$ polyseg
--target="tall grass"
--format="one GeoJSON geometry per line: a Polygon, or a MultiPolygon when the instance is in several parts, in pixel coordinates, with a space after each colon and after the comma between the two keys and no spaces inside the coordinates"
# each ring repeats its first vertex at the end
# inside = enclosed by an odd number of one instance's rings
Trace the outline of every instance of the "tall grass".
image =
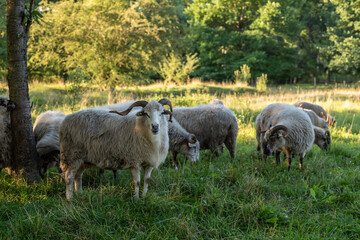
{"type": "Polygon", "coordinates": [[[84,193],[69,201],[65,200],[65,183],[54,168],[38,183],[28,187],[21,179],[14,179],[3,171],[0,175],[0,238],[5,239],[120,239],[253,239],[356,239],[360,237],[360,170],[360,114],[359,89],[322,87],[313,89],[307,85],[297,87],[287,86],[268,88],[266,93],[258,94],[254,88],[248,87],[244,88],[230,84],[203,83],[197,80],[185,86],[156,84],[149,86],[129,87],[112,91],[100,91],[95,86],[83,89],[83,94],[74,99],[66,97],[66,88],[61,84],[44,85],[39,83],[30,84],[30,93],[33,103],[32,114],[33,120],[44,110],[60,110],[67,114],[76,110],[132,99],[152,99],[169,98],[175,106],[190,106],[209,102],[212,98],[219,98],[237,115],[239,125],[238,146],[235,160],[231,160],[226,149],[216,160],[208,151],[201,152],[200,162],[194,163],[182,161],[177,171],[171,167],[170,158],[153,173],[147,197],[139,200],[132,199],[133,189],[130,171],[125,170],[120,172],[118,181],[113,180],[111,170],[101,179],[95,169],[85,171],[83,179],[84,193]],[[297,159],[289,173],[284,163],[277,167],[273,158],[264,163],[256,150],[254,119],[263,108],[273,102],[293,103],[299,100],[310,101],[321,105],[337,119],[337,126],[331,128],[333,142],[330,151],[324,152],[315,145],[305,158],[303,172],[296,167],[297,159]]]}

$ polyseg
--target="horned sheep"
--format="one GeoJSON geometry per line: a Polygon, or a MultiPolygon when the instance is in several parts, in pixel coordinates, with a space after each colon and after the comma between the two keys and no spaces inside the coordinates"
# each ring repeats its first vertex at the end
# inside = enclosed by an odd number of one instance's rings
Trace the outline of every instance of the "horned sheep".
{"type": "MultiPolygon", "coordinates": [[[[178,153],[185,155],[187,159],[195,163],[199,158],[200,145],[199,142],[194,134],[190,133],[183,128],[175,119],[172,119],[172,122],[169,122],[169,150],[172,155],[172,162],[173,166],[177,169],[178,167],[176,158],[178,153]]],[[[126,101],[114,104],[105,106],[103,107],[113,110],[122,111],[129,107],[129,106],[136,101],[126,101]]]]}
{"type": "MultiPolygon", "coordinates": [[[[314,127],[315,139],[314,143],[322,149],[328,149],[331,143],[331,138],[330,133],[327,122],[318,116],[311,110],[299,108],[303,111],[309,116],[312,123],[314,127]],[[326,143],[322,143],[325,138],[326,143]]],[[[255,125],[257,144],[257,151],[263,151],[262,147],[262,143],[264,135],[262,131],[267,129],[268,119],[274,112],[272,111],[276,108],[277,104],[273,104],[268,106],[266,109],[262,110],[260,114],[257,117],[255,121],[255,125]]],[[[263,158],[266,159],[266,154],[263,158]]]]}
{"type": "Polygon", "coordinates": [[[59,169],[59,156],[60,152],[59,137],[59,132],[60,126],[66,115],[59,111],[47,111],[40,114],[36,119],[33,127],[36,143],[36,148],[40,158],[42,159],[42,166],[40,169],[40,174],[43,176],[48,169],[56,165],[59,169]]]}
{"type": "Polygon", "coordinates": [[[299,107],[305,109],[309,109],[315,112],[318,116],[322,118],[327,122],[328,122],[330,126],[331,126],[335,125],[336,121],[334,117],[329,114],[319,105],[307,102],[301,101],[297,101],[299,102],[294,103],[294,106],[299,107]]]}
{"type": "Polygon", "coordinates": [[[165,109],[163,105],[169,105],[172,110],[171,102],[167,99],[163,99],[158,102],[154,100],[149,102],[143,101],[138,101],[132,104],[127,110],[120,112],[104,108],[98,108],[88,109],[73,113],[66,117],[60,127],[60,167],[65,172],[66,192],[67,199],[72,199],[75,181],[75,191],[82,192],[82,174],[86,167],[96,167],[104,169],[130,169],[132,174],[135,188],[135,197],[139,198],[140,173],[140,169],[144,167],[144,185],[142,196],[145,196],[148,189],[149,180],[153,168],[157,168],[165,159],[167,155],[169,146],[168,131],[168,121],[171,121],[171,112],[165,109]],[[142,108],[136,111],[131,111],[136,105],[142,108]],[[170,118],[165,116],[165,114],[170,114],[170,118]]]}
{"type": "Polygon", "coordinates": [[[271,112],[268,118],[263,120],[267,125],[267,129],[263,131],[264,135],[262,144],[263,150],[263,154],[269,156],[281,149],[286,154],[288,162],[288,170],[290,170],[292,159],[292,154],[299,154],[299,167],[301,170],[304,156],[311,148],[314,142],[315,138],[314,126],[311,122],[310,117],[303,111],[292,105],[279,103],[270,104],[270,105],[263,109],[264,112],[271,112]]]}
{"type": "Polygon", "coordinates": [[[216,157],[217,155],[217,148],[223,144],[226,146],[230,153],[231,158],[235,158],[236,150],[236,143],[238,131],[238,127],[237,118],[231,110],[220,104],[205,104],[192,107],[177,107],[173,109],[173,116],[187,131],[193,133],[199,141],[201,149],[210,149],[216,157]]]}
{"type": "Polygon", "coordinates": [[[10,115],[11,111],[15,109],[15,103],[5,97],[0,97],[0,142],[1,140],[0,149],[0,171],[4,168],[10,167],[11,163],[12,155],[11,145],[12,141],[11,120],[11,119],[10,115]]]}

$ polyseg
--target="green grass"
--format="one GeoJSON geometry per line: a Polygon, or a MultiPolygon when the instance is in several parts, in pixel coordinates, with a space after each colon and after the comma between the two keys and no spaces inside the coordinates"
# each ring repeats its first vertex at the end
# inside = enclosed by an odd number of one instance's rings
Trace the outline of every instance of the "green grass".
{"type": "Polygon", "coordinates": [[[65,200],[65,182],[53,168],[39,183],[29,186],[20,179],[14,179],[3,171],[0,175],[0,239],[206,239],[360,239],[360,103],[359,88],[336,88],[329,86],[319,86],[315,89],[308,85],[299,87],[287,86],[269,88],[267,94],[259,94],[252,88],[229,85],[204,84],[196,82],[185,86],[165,86],[160,84],[143,87],[118,88],[112,92],[99,90],[95,87],[85,89],[80,96],[66,96],[66,88],[60,84],[43,85],[36,83],[30,85],[30,96],[33,103],[32,114],[33,120],[44,110],[60,110],[67,114],[80,109],[131,99],[159,99],[167,96],[175,106],[190,106],[208,102],[214,98],[219,98],[236,113],[239,123],[239,130],[236,160],[231,160],[227,150],[215,160],[207,150],[201,153],[200,161],[196,163],[182,161],[178,171],[171,167],[169,155],[166,162],[153,172],[147,197],[134,200],[131,173],[127,170],[119,171],[119,181],[113,181],[111,170],[101,179],[96,169],[85,171],[83,179],[84,193],[76,196],[72,201],[65,200]],[[254,123],[256,115],[267,105],[274,102],[294,103],[297,99],[318,103],[336,117],[338,124],[331,129],[333,144],[327,153],[316,146],[305,156],[303,172],[299,170],[297,157],[293,162],[292,169],[288,172],[285,162],[278,167],[271,156],[266,163],[256,151],[254,123]]]}

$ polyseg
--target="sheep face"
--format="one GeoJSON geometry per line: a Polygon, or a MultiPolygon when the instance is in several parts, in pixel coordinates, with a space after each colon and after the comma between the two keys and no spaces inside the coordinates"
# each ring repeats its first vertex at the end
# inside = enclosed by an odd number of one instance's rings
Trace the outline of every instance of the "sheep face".
{"type": "Polygon", "coordinates": [[[286,145],[286,140],[285,138],[287,134],[287,128],[284,126],[278,125],[273,127],[272,127],[265,132],[264,137],[263,143],[264,154],[269,156],[276,152],[276,150],[286,145]]]}
{"type": "Polygon", "coordinates": [[[136,116],[138,116],[140,121],[143,121],[144,125],[153,133],[151,134],[157,135],[159,132],[162,126],[160,125],[165,124],[165,114],[168,114],[166,110],[162,105],[157,102],[153,100],[153,101],[149,102],[142,110],[136,113],[136,116]]]}
{"type": "Polygon", "coordinates": [[[200,146],[199,142],[193,134],[189,134],[189,135],[186,141],[182,144],[180,149],[179,152],[183,154],[187,157],[187,159],[193,162],[197,162],[195,161],[199,160],[200,152],[200,146]]]}

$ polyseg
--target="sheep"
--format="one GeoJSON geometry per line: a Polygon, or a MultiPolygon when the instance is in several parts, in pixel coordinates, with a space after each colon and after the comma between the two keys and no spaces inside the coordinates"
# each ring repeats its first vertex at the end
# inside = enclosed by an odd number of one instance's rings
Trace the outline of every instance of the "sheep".
{"type": "Polygon", "coordinates": [[[132,174],[135,188],[135,198],[139,198],[140,173],[140,169],[144,167],[144,185],[142,196],[145,197],[148,189],[149,180],[152,170],[164,162],[167,155],[169,146],[168,131],[168,122],[172,119],[171,112],[165,109],[163,105],[169,105],[172,111],[171,102],[167,99],[162,99],[158,102],[153,100],[149,102],[145,101],[140,101],[134,102],[127,110],[120,112],[104,108],[99,108],[87,109],[67,115],[60,127],[60,166],[65,175],[66,189],[66,195],[67,199],[73,198],[74,184],[75,183],[75,192],[82,192],[82,173],[88,167],[96,167],[104,169],[130,169],[132,174]],[[141,110],[130,111],[137,106],[141,106],[141,110]],[[170,118],[164,116],[170,114],[170,118]]]}
{"type": "Polygon", "coordinates": [[[33,127],[36,143],[36,148],[40,158],[42,159],[42,165],[40,171],[41,176],[44,176],[46,171],[53,166],[57,166],[59,170],[59,155],[60,151],[59,138],[59,132],[60,126],[66,115],[59,111],[47,111],[40,114],[36,119],[33,127]]]}
{"type": "MultiPolygon", "coordinates": [[[[224,105],[223,101],[219,99],[213,99],[211,100],[210,100],[209,104],[217,104],[224,105]]],[[[223,144],[219,147],[221,152],[223,153],[224,152],[224,148],[223,144]]]]}
{"type": "Polygon", "coordinates": [[[334,117],[333,117],[329,114],[319,105],[314,104],[307,102],[301,101],[297,101],[299,102],[294,103],[294,107],[295,106],[305,109],[309,109],[315,112],[318,116],[322,118],[327,122],[328,122],[330,126],[332,126],[336,124],[336,121],[334,117]]]}
{"type": "Polygon", "coordinates": [[[224,105],[222,100],[217,99],[213,99],[208,103],[211,104],[217,104],[224,105]]]}
{"type": "MultiPolygon", "coordinates": [[[[318,145],[322,149],[328,149],[331,143],[331,139],[330,132],[328,128],[328,123],[324,120],[316,115],[312,110],[310,110],[299,108],[305,112],[309,116],[311,121],[314,126],[315,139],[314,144],[318,145]],[[327,142],[325,144],[322,142],[325,137],[327,142]]],[[[257,151],[262,151],[263,153],[262,144],[263,136],[262,131],[267,128],[267,119],[273,114],[273,110],[279,105],[277,104],[273,104],[261,111],[261,113],[256,117],[255,124],[257,144],[257,151]]],[[[266,160],[266,154],[262,157],[266,160]]]]}
{"type": "Polygon", "coordinates": [[[178,153],[180,153],[186,156],[186,158],[195,163],[199,158],[200,144],[195,135],[188,132],[178,123],[176,119],[172,119],[172,123],[169,123],[169,149],[172,154],[172,164],[177,170],[178,166],[176,158],[178,153]]]}
{"type": "Polygon", "coordinates": [[[174,118],[189,132],[193,133],[199,141],[201,149],[210,149],[215,156],[218,156],[217,148],[223,144],[228,148],[231,158],[235,158],[236,148],[236,142],[238,131],[238,125],[236,117],[231,110],[219,104],[206,104],[193,107],[178,107],[174,108],[173,113],[174,118]]]}
{"type": "Polygon", "coordinates": [[[13,109],[14,111],[15,107],[15,103],[7,98],[5,97],[0,97],[0,142],[1,140],[0,149],[0,171],[4,168],[11,167],[12,151],[11,145],[12,143],[11,119],[11,118],[10,114],[13,109]]]}
{"type": "MultiPolygon", "coordinates": [[[[199,161],[199,154],[200,146],[199,142],[194,134],[188,132],[174,119],[172,119],[172,122],[169,122],[169,150],[172,155],[172,164],[176,170],[178,166],[176,158],[178,153],[180,153],[186,156],[186,158],[193,162],[199,161]]],[[[112,110],[122,111],[129,107],[135,101],[127,101],[109,105],[102,107],[108,108],[112,110]]]]}
{"type": "Polygon", "coordinates": [[[314,143],[320,147],[322,149],[327,150],[331,143],[331,137],[329,129],[329,124],[324,119],[320,117],[313,111],[309,109],[298,108],[304,111],[309,116],[311,121],[314,126],[315,134],[315,141],[314,143]],[[323,138],[324,140],[324,136],[326,139],[326,143],[324,146],[322,143],[323,138]],[[326,146],[325,148],[323,147],[326,146]]]}
{"type": "MultiPolygon", "coordinates": [[[[288,170],[290,170],[292,159],[292,154],[299,154],[299,168],[302,169],[303,159],[305,155],[311,148],[315,139],[315,135],[314,128],[309,116],[303,111],[292,105],[287,104],[275,103],[276,104],[271,104],[262,111],[271,113],[268,119],[263,120],[267,125],[267,129],[262,131],[264,134],[262,146],[263,148],[263,154],[269,156],[281,149],[286,154],[288,162],[288,170]]],[[[279,159],[277,158],[277,163],[279,163],[279,159]]]]}
{"type": "Polygon", "coordinates": [[[315,136],[314,144],[315,144],[321,148],[321,149],[326,150],[328,149],[331,143],[331,139],[329,130],[328,129],[324,129],[316,126],[314,126],[314,130],[315,136]]]}

